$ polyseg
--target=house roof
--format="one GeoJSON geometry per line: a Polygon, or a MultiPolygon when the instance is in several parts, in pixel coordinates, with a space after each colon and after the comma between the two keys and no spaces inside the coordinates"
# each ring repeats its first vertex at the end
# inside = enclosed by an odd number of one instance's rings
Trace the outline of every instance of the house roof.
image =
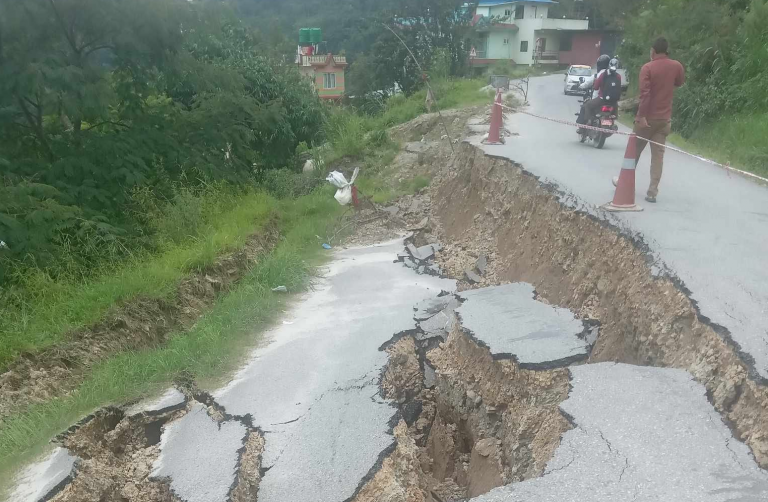
{"type": "Polygon", "coordinates": [[[480,0],[478,6],[494,6],[507,4],[518,3],[532,3],[555,4],[559,2],[551,0],[480,0]]]}

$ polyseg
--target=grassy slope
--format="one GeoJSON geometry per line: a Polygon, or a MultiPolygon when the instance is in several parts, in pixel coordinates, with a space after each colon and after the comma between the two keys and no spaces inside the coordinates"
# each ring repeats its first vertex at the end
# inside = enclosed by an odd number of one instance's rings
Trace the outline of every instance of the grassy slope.
{"type": "Polygon", "coordinates": [[[227,251],[242,247],[247,237],[257,230],[276,206],[276,200],[262,192],[233,196],[224,207],[220,206],[210,214],[204,227],[198,230],[199,237],[180,243],[168,244],[160,254],[139,256],[103,273],[96,279],[83,281],[67,279],[54,280],[39,270],[28,270],[24,286],[24,296],[16,305],[0,307],[0,316],[4,319],[0,330],[0,370],[21,351],[37,351],[55,344],[63,339],[67,332],[93,323],[102,317],[110,307],[121,301],[139,296],[162,297],[169,295],[188,271],[211,264],[220,255],[227,251]]]}
{"type": "MultiPolygon", "coordinates": [[[[768,178],[768,114],[756,114],[724,117],[699,129],[689,138],[685,138],[676,133],[670,135],[669,142],[692,153],[709,158],[723,164],[730,163],[733,167],[768,178]]],[[[631,128],[633,124],[634,116],[624,113],[620,121],[631,128]]],[[[629,98],[637,95],[637,89],[630,89],[629,98]]]]}
{"type": "Polygon", "coordinates": [[[295,200],[287,200],[276,203],[281,215],[285,238],[278,247],[253,269],[232,292],[220,299],[211,310],[202,317],[191,331],[175,336],[165,347],[137,352],[127,352],[102,362],[72,395],[29,407],[27,411],[7,419],[0,432],[0,473],[6,473],[23,460],[38,451],[50,438],[90,411],[108,403],[120,403],[158,390],[180,375],[205,380],[232,369],[242,361],[243,347],[252,345],[258,338],[253,334],[277,316],[290,297],[272,293],[271,288],[284,284],[292,292],[302,291],[307,284],[312,270],[312,265],[323,253],[316,236],[317,229],[328,226],[340,211],[330,188],[295,200]]]}
{"type": "MultiPolygon", "coordinates": [[[[753,173],[763,177],[768,177],[768,142],[764,139],[768,137],[768,115],[755,115],[726,120],[721,120],[705,127],[696,132],[692,137],[687,139],[676,133],[671,134],[668,138],[669,143],[690,152],[716,161],[722,164],[729,163],[734,168],[753,173]]],[[[629,127],[633,126],[634,116],[630,114],[622,114],[620,122],[629,127]]]]}

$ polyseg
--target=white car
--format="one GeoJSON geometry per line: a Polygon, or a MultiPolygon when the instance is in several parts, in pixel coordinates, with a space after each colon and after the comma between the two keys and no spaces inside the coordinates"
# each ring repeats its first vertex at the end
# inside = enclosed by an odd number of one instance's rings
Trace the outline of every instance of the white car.
{"type": "Polygon", "coordinates": [[[567,95],[580,93],[579,88],[578,90],[579,85],[592,78],[593,74],[593,70],[590,66],[582,65],[571,65],[568,69],[566,73],[564,87],[564,94],[567,95]]]}

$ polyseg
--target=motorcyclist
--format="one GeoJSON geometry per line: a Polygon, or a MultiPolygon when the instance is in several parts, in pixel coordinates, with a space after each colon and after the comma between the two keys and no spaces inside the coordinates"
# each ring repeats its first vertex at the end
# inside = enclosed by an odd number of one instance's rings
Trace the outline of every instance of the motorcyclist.
{"type": "Polygon", "coordinates": [[[585,101],[581,108],[577,123],[582,125],[588,122],[587,117],[594,117],[603,106],[610,104],[616,106],[621,95],[621,75],[617,72],[619,63],[616,58],[611,59],[609,55],[601,55],[597,61],[597,73],[592,81],[586,82],[580,86],[580,89],[587,90],[591,88],[598,91],[598,97],[585,101]]]}

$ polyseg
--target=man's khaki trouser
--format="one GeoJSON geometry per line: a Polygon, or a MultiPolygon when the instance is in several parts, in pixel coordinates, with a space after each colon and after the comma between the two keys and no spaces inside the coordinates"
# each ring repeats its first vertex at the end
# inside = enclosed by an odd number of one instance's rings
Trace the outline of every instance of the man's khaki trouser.
{"type": "MultiPolygon", "coordinates": [[[[648,120],[650,128],[640,128],[636,123],[634,131],[638,136],[637,147],[636,164],[638,162],[649,140],[665,146],[667,137],[671,132],[671,121],[667,120],[648,120]]],[[[665,149],[662,145],[651,144],[651,152],[650,185],[647,194],[650,197],[656,197],[663,170],[663,161],[665,149]]]]}

